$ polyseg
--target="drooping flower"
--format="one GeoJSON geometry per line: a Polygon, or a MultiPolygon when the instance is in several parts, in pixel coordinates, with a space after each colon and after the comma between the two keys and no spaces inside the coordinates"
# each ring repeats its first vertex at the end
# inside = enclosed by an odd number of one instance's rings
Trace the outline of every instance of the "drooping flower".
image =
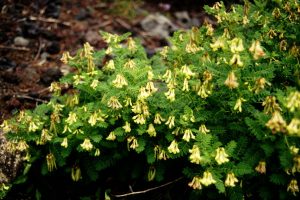
{"type": "Polygon", "coordinates": [[[34,132],[38,130],[39,128],[38,123],[37,123],[33,121],[32,120],[29,124],[28,131],[30,132],[34,132]]]}
{"type": "Polygon", "coordinates": [[[104,65],[104,69],[111,71],[116,69],[115,68],[114,60],[109,60],[105,66],[104,65]]]}
{"type": "Polygon", "coordinates": [[[276,97],[272,96],[267,96],[264,101],[263,100],[262,106],[264,106],[264,111],[266,114],[273,113],[276,111],[278,112],[282,110],[281,109],[278,103],[276,103],[276,97]]]}
{"type": "Polygon", "coordinates": [[[200,128],[199,126],[199,131],[204,134],[208,133],[209,131],[210,133],[210,130],[206,128],[205,124],[201,124],[200,128]]]}
{"type": "Polygon", "coordinates": [[[200,164],[203,159],[200,155],[200,150],[198,146],[197,145],[193,145],[192,149],[189,149],[189,151],[191,154],[189,157],[191,163],[200,164]]]}
{"type": "Polygon", "coordinates": [[[232,65],[236,65],[240,67],[241,67],[245,64],[241,61],[240,55],[238,54],[233,54],[233,57],[230,59],[229,64],[232,65]]]}
{"type": "Polygon", "coordinates": [[[228,173],[227,176],[226,180],[225,181],[225,186],[228,187],[235,187],[235,183],[239,181],[238,180],[235,176],[234,173],[230,172],[232,173],[228,173]]]}
{"type": "Polygon", "coordinates": [[[189,42],[186,46],[185,50],[187,53],[191,53],[194,54],[201,50],[203,48],[198,47],[195,43],[191,42],[189,42]]]}
{"type": "Polygon", "coordinates": [[[262,48],[259,41],[254,41],[249,49],[249,51],[253,54],[253,58],[256,60],[266,55],[265,54],[265,53],[262,48]]]}
{"type": "Polygon", "coordinates": [[[132,69],[135,68],[136,64],[134,60],[130,59],[124,64],[124,68],[132,69]]]}
{"type": "Polygon", "coordinates": [[[163,76],[163,78],[164,78],[166,83],[169,83],[172,78],[172,72],[168,69],[163,76]]]}
{"type": "Polygon", "coordinates": [[[152,69],[151,71],[150,69],[147,73],[147,78],[149,81],[153,80],[154,76],[152,69]]]}
{"type": "Polygon", "coordinates": [[[176,140],[173,140],[169,146],[168,149],[169,152],[175,154],[179,153],[180,151],[178,147],[178,142],[177,144],[176,140]]]}
{"type": "Polygon", "coordinates": [[[61,144],[62,147],[67,148],[68,146],[68,139],[65,137],[63,140],[63,142],[61,144]]]}
{"type": "Polygon", "coordinates": [[[161,124],[162,121],[165,121],[165,119],[163,119],[159,113],[157,113],[155,114],[154,123],[157,124],[161,124]]]}
{"type": "Polygon", "coordinates": [[[287,188],[288,193],[289,192],[292,192],[294,196],[296,196],[296,192],[299,192],[299,187],[296,179],[292,179],[287,188]]]}
{"type": "Polygon", "coordinates": [[[291,92],[287,98],[287,105],[286,105],[288,109],[292,112],[293,112],[300,107],[300,92],[296,91],[295,92],[291,92]]]}
{"type": "Polygon", "coordinates": [[[159,160],[167,160],[168,156],[166,154],[165,150],[161,149],[159,152],[158,157],[159,160]]]}
{"type": "Polygon", "coordinates": [[[202,179],[198,176],[195,176],[195,178],[194,176],[192,180],[189,184],[188,182],[188,186],[192,187],[194,189],[198,189],[198,190],[202,189],[201,180],[202,179]]]}
{"type": "Polygon", "coordinates": [[[234,39],[230,41],[230,48],[231,52],[235,54],[243,51],[244,49],[243,42],[241,38],[234,38],[234,39]]]}
{"type": "Polygon", "coordinates": [[[171,117],[170,115],[166,123],[164,124],[168,125],[169,129],[170,129],[175,126],[175,116],[172,115],[171,117]]]}
{"type": "Polygon", "coordinates": [[[226,153],[224,148],[222,147],[218,147],[216,150],[216,154],[215,158],[216,162],[220,165],[229,161],[228,156],[228,154],[226,153]]]}
{"type": "Polygon", "coordinates": [[[117,110],[122,108],[123,107],[120,102],[119,102],[117,97],[116,96],[112,96],[109,100],[108,103],[108,107],[113,108],[111,109],[116,109],[117,110]]]}
{"type": "Polygon", "coordinates": [[[209,171],[205,171],[203,174],[203,178],[200,179],[200,181],[203,185],[208,186],[212,184],[216,183],[216,182],[213,177],[211,173],[209,171]]]}
{"type": "Polygon", "coordinates": [[[156,92],[158,89],[155,87],[153,82],[151,81],[149,82],[148,82],[146,86],[146,90],[151,94],[156,92]]]}
{"type": "Polygon", "coordinates": [[[106,137],[106,140],[113,141],[117,138],[116,137],[114,131],[109,132],[111,133],[106,137]]]}
{"type": "Polygon", "coordinates": [[[288,133],[292,135],[296,135],[300,136],[300,120],[297,118],[293,118],[290,123],[287,127],[287,129],[288,133]]]}
{"type": "Polygon", "coordinates": [[[101,152],[100,153],[100,149],[96,148],[94,155],[95,156],[99,156],[101,152]]]}
{"type": "Polygon", "coordinates": [[[228,75],[227,79],[225,80],[224,84],[231,89],[237,88],[239,86],[239,82],[238,84],[237,79],[234,72],[232,70],[228,75]]]}
{"type": "Polygon", "coordinates": [[[137,140],[134,136],[130,136],[132,137],[127,138],[127,142],[129,146],[130,144],[129,148],[134,149],[136,149],[139,145],[137,140]]]}
{"type": "Polygon", "coordinates": [[[183,65],[181,68],[181,72],[182,72],[184,76],[185,74],[185,77],[189,79],[190,78],[195,75],[195,73],[191,71],[191,70],[187,65],[183,65]]]}
{"type": "Polygon", "coordinates": [[[135,123],[140,124],[145,124],[146,122],[146,120],[143,114],[138,114],[134,116],[133,116],[132,120],[133,119],[135,123]]]}
{"type": "Polygon", "coordinates": [[[214,43],[210,44],[210,48],[211,47],[213,51],[217,51],[220,47],[222,50],[225,46],[224,40],[222,36],[221,38],[218,38],[214,43]]]}
{"type": "Polygon", "coordinates": [[[126,133],[132,132],[131,131],[130,123],[126,121],[124,126],[122,127],[126,133]]]}
{"type": "Polygon", "coordinates": [[[64,64],[68,64],[69,61],[74,59],[75,58],[71,57],[69,52],[64,52],[62,58],[60,59],[64,64]]]}
{"type": "Polygon", "coordinates": [[[131,38],[133,37],[129,37],[127,40],[127,44],[128,48],[131,52],[135,52],[137,49],[137,47],[135,41],[131,38]]]}
{"type": "Polygon", "coordinates": [[[173,89],[169,89],[168,92],[166,92],[164,93],[167,99],[168,99],[172,102],[175,101],[175,89],[171,88],[173,89]]]}
{"type": "Polygon", "coordinates": [[[147,131],[147,132],[150,136],[151,137],[156,137],[156,133],[157,135],[155,128],[153,124],[151,124],[153,123],[149,124],[147,131]]]}
{"type": "Polygon", "coordinates": [[[47,165],[49,173],[50,171],[51,173],[54,169],[58,168],[56,167],[56,163],[55,156],[51,153],[49,153],[46,157],[47,165]]]}
{"type": "Polygon", "coordinates": [[[263,174],[267,173],[266,172],[266,162],[264,161],[260,161],[258,165],[257,165],[255,169],[258,173],[263,174]]]}
{"type": "Polygon", "coordinates": [[[184,80],[182,91],[187,91],[188,93],[189,89],[189,85],[188,80],[186,77],[184,80]]]}
{"type": "Polygon", "coordinates": [[[285,132],[286,128],[286,122],[281,115],[279,111],[275,111],[272,115],[271,119],[266,123],[266,125],[270,130],[271,128],[272,133],[281,132],[285,132]]]}
{"type": "Polygon", "coordinates": [[[90,143],[90,139],[86,138],[85,138],[83,143],[79,145],[83,148],[81,149],[83,149],[87,151],[88,151],[92,150],[93,146],[91,142],[90,143]]]}
{"type": "Polygon", "coordinates": [[[242,103],[246,101],[244,98],[238,98],[234,107],[234,110],[238,110],[238,112],[242,112],[242,103]]]}
{"type": "Polygon", "coordinates": [[[77,114],[73,112],[70,112],[68,118],[67,117],[66,122],[70,125],[71,125],[77,121],[77,114]]]}
{"type": "Polygon", "coordinates": [[[124,76],[120,74],[117,74],[116,79],[112,81],[112,85],[113,83],[114,87],[119,88],[123,88],[123,87],[128,85],[128,84],[124,76]]]}
{"type": "Polygon", "coordinates": [[[189,139],[195,139],[195,136],[193,134],[191,129],[186,129],[184,132],[183,138],[182,139],[188,142],[191,140],[189,139]]]}
{"type": "Polygon", "coordinates": [[[16,149],[20,151],[24,151],[28,149],[29,146],[28,145],[26,142],[27,141],[21,140],[19,141],[18,142],[16,148],[16,149]]]}

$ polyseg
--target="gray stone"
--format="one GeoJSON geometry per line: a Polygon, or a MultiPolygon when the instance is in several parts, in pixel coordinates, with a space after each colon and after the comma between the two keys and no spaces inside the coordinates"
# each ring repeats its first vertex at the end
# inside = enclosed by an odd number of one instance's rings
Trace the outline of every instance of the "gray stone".
{"type": "Polygon", "coordinates": [[[14,45],[19,46],[25,47],[28,46],[30,41],[29,40],[24,38],[20,36],[18,36],[14,38],[14,45]]]}

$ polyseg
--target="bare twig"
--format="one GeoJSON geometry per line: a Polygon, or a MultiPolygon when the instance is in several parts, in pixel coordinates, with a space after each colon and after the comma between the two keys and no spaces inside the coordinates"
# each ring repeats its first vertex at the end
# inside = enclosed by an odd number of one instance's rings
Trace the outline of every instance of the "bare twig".
{"type": "Polygon", "coordinates": [[[43,103],[47,103],[48,101],[37,98],[34,98],[30,96],[24,95],[15,95],[16,98],[23,99],[33,100],[34,101],[43,103]]]}
{"type": "Polygon", "coordinates": [[[40,37],[39,36],[38,43],[39,41],[39,46],[38,51],[34,59],[35,62],[39,57],[41,52],[41,51],[44,46],[44,44],[42,44],[42,41],[40,37]]]}
{"type": "Polygon", "coordinates": [[[0,49],[7,49],[14,50],[25,51],[29,51],[30,49],[23,47],[8,46],[6,46],[0,45],[0,49]]]}
{"type": "Polygon", "coordinates": [[[134,192],[118,195],[111,195],[117,198],[120,198],[134,195],[147,193],[148,192],[159,189],[163,187],[165,187],[179,181],[179,180],[183,179],[183,177],[179,177],[181,178],[178,178],[172,181],[156,187],[151,188],[141,191],[134,192]]]}
{"type": "Polygon", "coordinates": [[[63,22],[57,19],[51,18],[38,17],[30,16],[29,19],[33,21],[39,21],[49,23],[56,23],[61,24],[67,26],[71,26],[71,23],[69,22],[63,22]]]}

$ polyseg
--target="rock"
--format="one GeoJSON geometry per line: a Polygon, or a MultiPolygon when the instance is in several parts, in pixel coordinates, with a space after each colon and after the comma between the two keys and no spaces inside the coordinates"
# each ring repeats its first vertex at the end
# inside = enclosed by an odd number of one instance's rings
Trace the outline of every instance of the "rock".
{"type": "Polygon", "coordinates": [[[154,36],[161,38],[168,38],[172,32],[173,34],[173,32],[179,28],[174,24],[166,17],[165,16],[158,13],[155,14],[153,14],[149,15],[141,21],[141,25],[142,27],[149,35],[154,36]]]}
{"type": "Polygon", "coordinates": [[[177,18],[178,23],[184,28],[186,28],[186,29],[191,27],[192,23],[190,18],[188,12],[184,11],[180,12],[176,12],[174,13],[176,18],[177,18]]]}
{"type": "Polygon", "coordinates": [[[41,60],[47,60],[47,59],[49,56],[50,55],[46,52],[43,52],[40,57],[41,57],[41,60]]]}
{"type": "Polygon", "coordinates": [[[28,46],[30,41],[29,40],[24,38],[25,37],[18,36],[14,38],[14,45],[19,46],[25,47],[28,46]]]}

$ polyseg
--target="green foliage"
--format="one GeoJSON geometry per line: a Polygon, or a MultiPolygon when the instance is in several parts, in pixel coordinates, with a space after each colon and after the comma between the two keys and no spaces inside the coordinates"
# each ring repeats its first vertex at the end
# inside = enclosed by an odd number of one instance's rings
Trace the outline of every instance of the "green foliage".
{"type": "MultiPolygon", "coordinates": [[[[299,142],[300,130],[299,109],[300,105],[299,80],[299,21],[300,4],[295,0],[265,1],[256,0],[254,4],[247,1],[242,5],[233,5],[229,10],[221,3],[217,3],[212,7],[206,7],[207,12],[215,16],[218,21],[217,28],[207,23],[202,27],[175,33],[171,39],[172,45],[164,48],[150,60],[138,40],[131,39],[128,34],[120,36],[102,32],[102,37],[108,44],[108,49],[96,51],[87,43],[73,58],[66,52],[61,60],[77,69],[77,73],[66,76],[59,83],[52,83],[53,97],[48,104],[39,105],[34,111],[21,111],[18,116],[4,122],[2,126],[10,142],[10,149],[24,151],[28,154],[26,162],[33,166],[25,176],[30,177],[37,169],[42,177],[52,177],[59,174],[78,183],[90,184],[115,179],[128,184],[133,181],[166,181],[184,175],[189,181],[188,185],[196,190],[200,189],[204,191],[190,195],[202,195],[207,198],[220,195],[232,199],[240,199],[244,197],[253,197],[265,199],[274,199],[274,195],[291,198],[299,192],[298,185],[300,167],[299,142]],[[61,85],[66,85],[70,88],[67,94],[61,94],[61,85]],[[220,194],[216,195],[212,189],[216,189],[220,194]],[[111,177],[117,171],[118,176],[111,177]]],[[[37,189],[38,195],[43,197],[43,190],[37,189]]],[[[108,188],[100,188],[103,192],[108,188]]],[[[95,188],[94,195],[99,188],[95,188]]]]}

